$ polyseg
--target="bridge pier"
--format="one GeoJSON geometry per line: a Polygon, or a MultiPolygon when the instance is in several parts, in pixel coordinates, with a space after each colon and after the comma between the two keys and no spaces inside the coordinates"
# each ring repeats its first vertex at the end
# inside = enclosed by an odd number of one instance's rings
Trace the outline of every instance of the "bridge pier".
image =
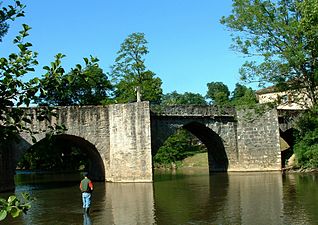
{"type": "Polygon", "coordinates": [[[151,138],[150,121],[150,111],[148,102],[137,102],[137,103],[109,105],[109,162],[106,168],[106,181],[117,182],[153,182],[152,171],[151,138]]]}

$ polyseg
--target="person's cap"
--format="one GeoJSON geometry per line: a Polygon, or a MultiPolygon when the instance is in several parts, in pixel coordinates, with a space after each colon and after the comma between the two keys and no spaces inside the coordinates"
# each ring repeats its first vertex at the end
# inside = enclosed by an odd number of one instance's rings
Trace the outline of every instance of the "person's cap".
{"type": "Polygon", "coordinates": [[[88,176],[88,172],[83,172],[83,176],[86,177],[84,176],[88,176]]]}

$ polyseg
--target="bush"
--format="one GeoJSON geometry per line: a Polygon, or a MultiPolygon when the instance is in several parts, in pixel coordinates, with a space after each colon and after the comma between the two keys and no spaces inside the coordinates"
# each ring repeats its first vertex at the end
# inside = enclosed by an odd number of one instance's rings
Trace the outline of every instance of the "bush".
{"type": "Polygon", "coordinates": [[[318,107],[313,107],[313,109],[307,112],[303,115],[301,117],[296,124],[297,129],[299,132],[294,149],[296,156],[298,166],[305,168],[318,168],[318,107]]]}
{"type": "Polygon", "coordinates": [[[156,155],[154,157],[154,163],[157,164],[172,164],[172,163],[176,164],[177,162],[182,160],[197,153],[205,151],[205,146],[200,143],[192,134],[187,131],[183,129],[180,129],[173,135],[168,138],[164,144],[158,151],[156,155]]]}

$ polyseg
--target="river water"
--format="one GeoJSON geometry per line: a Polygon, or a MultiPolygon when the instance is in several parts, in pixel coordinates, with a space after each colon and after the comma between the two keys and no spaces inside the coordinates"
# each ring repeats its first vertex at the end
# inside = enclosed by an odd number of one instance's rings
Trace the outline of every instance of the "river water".
{"type": "MultiPolygon", "coordinates": [[[[95,183],[95,189],[93,195],[91,212],[89,216],[83,215],[81,207],[81,195],[78,188],[80,175],[68,174],[61,175],[47,174],[16,174],[16,194],[23,192],[28,192],[37,199],[32,203],[32,207],[27,214],[15,219],[8,218],[0,224],[55,225],[89,225],[93,224],[98,225],[110,224],[123,225],[145,225],[158,224],[162,225],[187,224],[191,225],[202,224],[267,224],[318,224],[318,174],[282,174],[277,172],[259,173],[242,173],[214,174],[210,175],[204,170],[179,170],[175,172],[155,172],[155,183],[95,183]]],[[[9,194],[1,194],[2,198],[9,194]]]]}

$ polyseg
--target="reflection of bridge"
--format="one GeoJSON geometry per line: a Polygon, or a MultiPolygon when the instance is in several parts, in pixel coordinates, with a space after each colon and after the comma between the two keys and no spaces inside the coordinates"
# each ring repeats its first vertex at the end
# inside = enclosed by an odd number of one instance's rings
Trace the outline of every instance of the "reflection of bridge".
{"type": "MultiPolygon", "coordinates": [[[[95,179],[117,182],[152,182],[152,156],[169,136],[179,128],[184,128],[198,137],[208,150],[209,165],[210,171],[258,171],[281,170],[281,160],[279,140],[279,127],[277,113],[274,109],[251,119],[251,113],[232,109],[225,110],[209,106],[179,106],[156,109],[151,109],[148,102],[141,103],[119,104],[106,106],[66,107],[59,107],[57,118],[52,118],[52,123],[63,124],[69,129],[62,135],[58,136],[59,140],[67,141],[72,145],[78,146],[88,155],[91,162],[89,170],[95,179]]],[[[12,171],[5,175],[0,173],[1,182],[5,181],[7,186],[11,181],[16,159],[31,146],[31,140],[28,134],[22,134],[20,143],[9,146],[11,154],[0,154],[0,171],[12,171]]],[[[40,131],[48,125],[35,119],[30,128],[34,131],[40,131]]],[[[37,136],[38,141],[43,139],[45,134],[40,132],[37,136]]],[[[34,109],[30,109],[35,115],[34,109]]]]}

